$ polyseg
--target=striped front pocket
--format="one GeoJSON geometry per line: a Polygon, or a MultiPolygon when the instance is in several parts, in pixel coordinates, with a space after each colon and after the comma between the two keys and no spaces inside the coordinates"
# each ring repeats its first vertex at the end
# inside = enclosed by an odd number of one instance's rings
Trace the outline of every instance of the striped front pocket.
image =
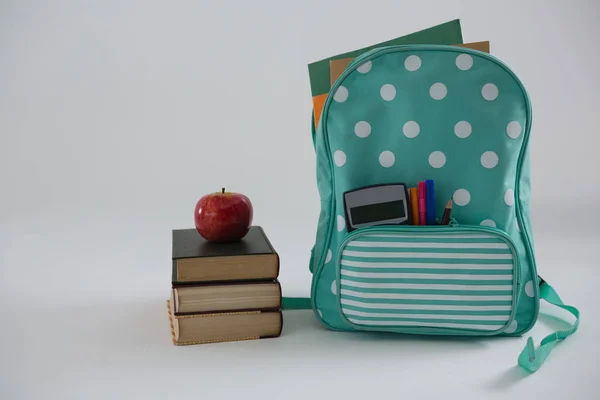
{"type": "Polygon", "coordinates": [[[513,320],[518,267],[516,251],[512,242],[502,231],[485,227],[432,227],[416,227],[367,229],[351,234],[341,247],[341,256],[338,261],[338,289],[341,312],[348,323],[357,328],[363,328],[405,332],[482,334],[489,335],[500,332],[513,320]]]}

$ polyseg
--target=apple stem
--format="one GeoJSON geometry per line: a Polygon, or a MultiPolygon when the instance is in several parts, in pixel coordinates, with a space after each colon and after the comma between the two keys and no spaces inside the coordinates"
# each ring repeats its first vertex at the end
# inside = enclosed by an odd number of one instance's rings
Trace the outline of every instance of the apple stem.
{"type": "Polygon", "coordinates": [[[225,191],[225,188],[222,188],[222,192],[224,195],[225,191]]]}

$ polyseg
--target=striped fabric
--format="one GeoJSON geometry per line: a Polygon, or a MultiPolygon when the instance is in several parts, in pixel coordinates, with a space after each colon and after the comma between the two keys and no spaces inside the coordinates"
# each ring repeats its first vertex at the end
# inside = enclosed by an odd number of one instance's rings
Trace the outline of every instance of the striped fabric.
{"type": "Polygon", "coordinates": [[[340,295],[342,310],[348,320],[360,326],[398,328],[409,327],[455,328],[463,330],[492,331],[501,329],[508,322],[512,308],[512,300],[514,260],[510,247],[498,236],[486,233],[450,233],[393,234],[373,234],[363,235],[349,242],[343,249],[340,270],[340,295]]]}

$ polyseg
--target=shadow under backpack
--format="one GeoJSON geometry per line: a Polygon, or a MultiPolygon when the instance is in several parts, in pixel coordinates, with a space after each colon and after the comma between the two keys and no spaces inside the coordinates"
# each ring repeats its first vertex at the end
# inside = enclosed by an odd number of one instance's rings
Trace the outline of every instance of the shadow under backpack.
{"type": "Polygon", "coordinates": [[[552,333],[536,348],[530,336],[517,362],[530,373],[537,370],[557,343],[576,331],[579,323],[579,310],[563,303],[553,288],[537,275],[529,208],[530,176],[528,144],[532,119],[531,104],[525,88],[513,71],[495,57],[475,50],[441,45],[409,45],[377,48],[356,58],[331,87],[315,132],[313,115],[313,140],[316,153],[318,189],[321,203],[315,243],[311,253],[310,270],[313,276],[310,298],[283,298],[283,309],[312,309],[319,320],[330,329],[341,331],[378,331],[426,335],[482,336],[521,336],[532,328],[538,318],[541,298],[569,312],[575,317],[569,328],[552,333]],[[368,191],[373,188],[415,187],[424,180],[434,180],[435,220],[426,225],[364,223],[365,219],[390,219],[388,206],[400,201],[380,190],[368,191]],[[441,225],[440,216],[450,198],[453,202],[451,223],[441,225]],[[345,195],[363,191],[360,200],[345,195]]]}

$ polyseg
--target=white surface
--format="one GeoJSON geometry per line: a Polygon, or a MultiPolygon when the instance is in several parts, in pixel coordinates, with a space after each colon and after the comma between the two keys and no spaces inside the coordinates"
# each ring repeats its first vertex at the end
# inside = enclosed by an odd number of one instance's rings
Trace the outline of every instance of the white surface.
{"type": "MultiPolygon", "coordinates": [[[[397,2],[239,2],[238,7],[218,2],[80,2],[4,1],[0,13],[0,322],[0,399],[261,398],[272,392],[274,398],[436,398],[454,395],[466,398],[596,398],[599,390],[598,345],[599,264],[597,254],[600,192],[597,112],[599,105],[598,2],[582,1],[571,7],[565,2],[397,2]],[[582,309],[581,330],[559,346],[538,373],[526,377],[515,365],[526,338],[472,340],[363,335],[331,332],[322,328],[310,312],[286,312],[283,335],[279,339],[176,348],[170,342],[165,303],[170,283],[170,229],[192,226],[192,210],[199,196],[224,187],[247,194],[255,204],[255,222],[265,227],[282,257],[281,279],[285,295],[307,295],[311,284],[307,264],[319,210],[309,126],[311,105],[306,63],[417,30],[458,17],[462,19],[465,41],[490,40],[493,52],[512,66],[527,85],[534,104],[534,125],[532,141],[532,209],[540,274],[556,286],[563,298],[582,309]]],[[[531,333],[539,340],[551,328],[541,323],[531,333]]]]}

